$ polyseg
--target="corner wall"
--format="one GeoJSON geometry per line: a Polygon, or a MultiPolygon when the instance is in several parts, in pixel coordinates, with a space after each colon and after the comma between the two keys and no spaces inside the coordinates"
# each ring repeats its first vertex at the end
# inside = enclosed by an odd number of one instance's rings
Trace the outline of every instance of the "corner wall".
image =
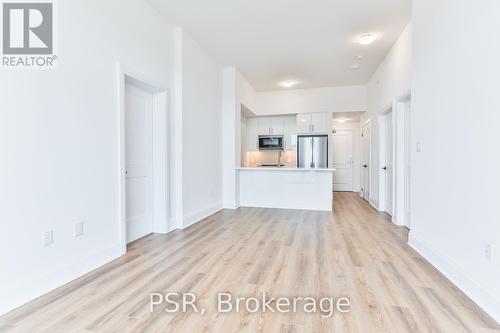
{"type": "Polygon", "coordinates": [[[409,243],[494,318],[500,322],[500,215],[499,207],[500,191],[500,151],[498,147],[500,116],[498,108],[500,45],[498,41],[500,2],[494,1],[440,0],[421,0],[413,2],[414,44],[414,58],[412,108],[413,135],[416,142],[422,142],[423,152],[412,154],[412,226],[409,243]],[[491,247],[491,259],[486,259],[486,247],[489,243],[491,247]]]}
{"type": "Polygon", "coordinates": [[[173,43],[172,28],[158,13],[143,2],[131,1],[124,5],[122,1],[73,0],[57,2],[58,11],[59,67],[54,70],[5,70],[0,73],[0,149],[1,153],[0,174],[0,264],[0,313],[6,312],[74,279],[121,255],[119,208],[119,134],[117,62],[170,90],[172,86],[173,43]],[[43,248],[43,232],[53,230],[55,244],[43,248]],[[73,236],[77,220],[83,220],[85,235],[77,239],[73,236]]]}
{"type": "Polygon", "coordinates": [[[223,105],[222,128],[222,142],[223,160],[222,164],[223,180],[223,207],[227,209],[234,209],[239,207],[239,186],[237,169],[241,164],[241,105],[243,105],[252,111],[255,109],[255,91],[240,73],[233,67],[228,67],[223,69],[223,78],[222,101],[223,105]]]}
{"type": "Polygon", "coordinates": [[[213,213],[222,208],[222,105],[221,101],[222,81],[222,67],[183,30],[182,35],[182,163],[183,221],[184,228],[213,213]]]}

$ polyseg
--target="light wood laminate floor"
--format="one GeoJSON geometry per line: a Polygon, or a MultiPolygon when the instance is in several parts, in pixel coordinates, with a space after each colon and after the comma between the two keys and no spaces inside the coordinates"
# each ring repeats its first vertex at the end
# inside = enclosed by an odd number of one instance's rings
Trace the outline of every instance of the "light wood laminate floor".
{"type": "Polygon", "coordinates": [[[390,223],[387,216],[379,213],[353,193],[335,193],[334,213],[250,208],[222,211],[183,231],[176,231],[166,235],[150,235],[130,245],[127,255],[0,318],[0,331],[15,332],[80,332],[368,332],[500,332],[499,326],[419,255],[406,245],[407,231],[390,223]],[[271,296],[319,296],[349,297],[352,304],[350,313],[336,313],[330,318],[322,318],[319,313],[247,313],[217,314],[215,306],[215,292],[229,292],[238,296],[258,295],[264,290],[271,296]],[[168,314],[160,310],[150,313],[149,292],[190,291],[195,292],[207,311],[204,315],[190,312],[186,313],[168,314]]]}

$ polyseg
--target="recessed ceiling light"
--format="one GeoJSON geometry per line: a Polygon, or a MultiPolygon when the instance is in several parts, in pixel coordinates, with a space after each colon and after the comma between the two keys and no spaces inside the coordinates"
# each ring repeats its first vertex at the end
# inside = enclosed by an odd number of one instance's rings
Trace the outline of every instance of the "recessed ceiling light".
{"type": "Polygon", "coordinates": [[[367,34],[360,35],[358,38],[358,43],[362,45],[369,45],[376,41],[378,37],[375,33],[365,33],[367,34]]]}
{"type": "Polygon", "coordinates": [[[282,86],[286,88],[290,88],[293,87],[298,84],[298,82],[294,80],[285,80],[287,81],[283,81],[279,84],[282,86]]]}
{"type": "Polygon", "coordinates": [[[354,60],[361,61],[363,58],[363,56],[361,55],[356,55],[354,58],[354,60]]]}
{"type": "Polygon", "coordinates": [[[355,70],[359,69],[360,65],[358,64],[353,64],[349,67],[351,70],[355,70]]]}

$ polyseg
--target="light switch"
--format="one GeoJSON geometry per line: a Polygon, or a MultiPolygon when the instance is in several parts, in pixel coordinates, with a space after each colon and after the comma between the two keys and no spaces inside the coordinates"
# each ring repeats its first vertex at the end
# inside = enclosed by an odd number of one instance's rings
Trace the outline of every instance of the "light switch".
{"type": "Polygon", "coordinates": [[[416,152],[423,152],[423,145],[421,141],[418,141],[416,144],[416,152]]]}
{"type": "Polygon", "coordinates": [[[44,247],[47,247],[53,244],[53,231],[51,230],[49,231],[47,231],[44,233],[43,242],[44,247]]]}
{"type": "Polygon", "coordinates": [[[75,237],[78,237],[83,235],[84,233],[84,228],[83,221],[79,221],[75,223],[75,237]]]}

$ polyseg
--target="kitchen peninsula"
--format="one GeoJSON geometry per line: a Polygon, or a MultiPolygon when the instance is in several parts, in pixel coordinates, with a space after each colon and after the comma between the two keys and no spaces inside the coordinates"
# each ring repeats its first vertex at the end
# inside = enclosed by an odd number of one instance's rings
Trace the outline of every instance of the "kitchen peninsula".
{"type": "Polygon", "coordinates": [[[243,167],[238,169],[240,206],[291,209],[296,209],[326,211],[332,211],[333,187],[333,169],[327,168],[305,169],[290,167],[243,167]]]}

